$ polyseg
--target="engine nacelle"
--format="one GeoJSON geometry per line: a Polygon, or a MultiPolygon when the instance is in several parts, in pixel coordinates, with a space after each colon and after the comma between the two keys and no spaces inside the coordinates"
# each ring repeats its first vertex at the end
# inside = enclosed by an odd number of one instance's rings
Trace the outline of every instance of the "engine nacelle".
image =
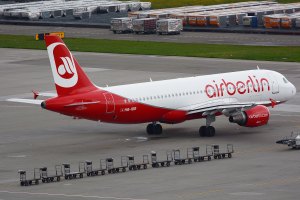
{"type": "Polygon", "coordinates": [[[240,125],[240,126],[251,127],[256,127],[264,125],[268,123],[270,115],[269,109],[266,107],[262,105],[258,105],[248,110],[237,113],[229,117],[229,121],[232,123],[236,123],[240,125]]]}

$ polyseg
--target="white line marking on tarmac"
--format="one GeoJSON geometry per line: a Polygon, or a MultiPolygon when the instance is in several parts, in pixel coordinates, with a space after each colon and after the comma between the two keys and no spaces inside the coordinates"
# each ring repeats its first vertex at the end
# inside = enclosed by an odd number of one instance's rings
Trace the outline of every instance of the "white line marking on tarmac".
{"type": "Polygon", "coordinates": [[[54,196],[71,197],[76,197],[87,198],[104,199],[108,199],[125,200],[149,200],[147,199],[138,199],[130,198],[114,197],[108,197],[94,196],[78,195],[59,194],[43,193],[39,193],[23,192],[6,191],[0,191],[0,193],[17,194],[22,194],[35,195],[39,195],[54,196]]]}

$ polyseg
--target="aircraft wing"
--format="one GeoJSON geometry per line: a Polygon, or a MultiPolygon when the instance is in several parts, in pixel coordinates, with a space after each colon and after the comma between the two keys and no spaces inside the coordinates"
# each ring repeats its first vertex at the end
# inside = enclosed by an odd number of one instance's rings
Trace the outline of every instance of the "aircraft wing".
{"type": "Polygon", "coordinates": [[[252,108],[256,106],[257,105],[263,105],[267,106],[272,104],[272,102],[270,101],[252,102],[240,103],[232,99],[223,99],[223,101],[218,100],[216,101],[211,101],[206,103],[189,106],[187,110],[188,110],[188,115],[199,113],[202,113],[203,116],[210,115],[212,115],[218,112],[220,112],[227,116],[231,113],[235,112],[236,111],[244,111],[252,108]]]}
{"type": "Polygon", "coordinates": [[[7,99],[6,101],[13,102],[24,103],[31,104],[40,105],[43,101],[44,100],[29,99],[13,98],[9,98],[11,99],[7,99]]]}

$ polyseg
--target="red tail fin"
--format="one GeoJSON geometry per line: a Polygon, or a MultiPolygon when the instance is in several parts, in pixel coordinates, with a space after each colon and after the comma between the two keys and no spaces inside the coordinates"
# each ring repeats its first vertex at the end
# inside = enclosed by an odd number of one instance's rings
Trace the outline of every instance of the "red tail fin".
{"type": "Polygon", "coordinates": [[[91,91],[97,88],[89,79],[69,50],[62,40],[57,36],[45,36],[45,40],[47,48],[54,80],[58,96],[63,96],[81,93],[91,91]]]}

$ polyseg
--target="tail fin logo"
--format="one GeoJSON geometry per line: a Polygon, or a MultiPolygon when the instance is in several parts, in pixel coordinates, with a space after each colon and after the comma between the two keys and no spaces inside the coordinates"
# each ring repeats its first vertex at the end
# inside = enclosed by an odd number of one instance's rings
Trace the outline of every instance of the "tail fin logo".
{"type": "Polygon", "coordinates": [[[65,88],[69,88],[75,86],[78,81],[78,76],[75,64],[73,57],[71,53],[63,43],[57,42],[52,44],[47,47],[48,52],[52,71],[54,78],[55,84],[65,88]]]}

